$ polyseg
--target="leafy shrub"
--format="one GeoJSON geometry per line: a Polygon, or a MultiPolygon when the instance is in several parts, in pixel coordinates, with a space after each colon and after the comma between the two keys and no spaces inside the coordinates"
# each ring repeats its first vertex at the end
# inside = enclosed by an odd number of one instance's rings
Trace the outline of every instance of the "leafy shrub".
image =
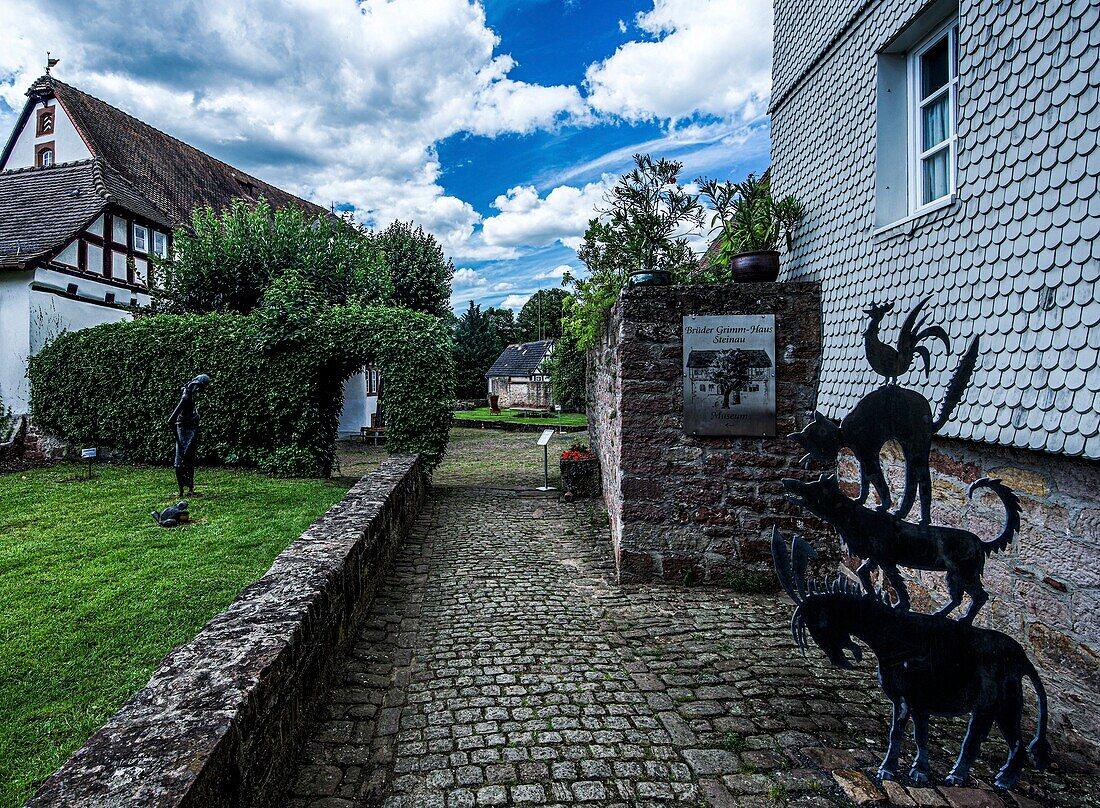
{"type": "Polygon", "coordinates": [[[564,335],[555,342],[553,351],[546,361],[546,371],[549,375],[553,397],[557,404],[565,409],[583,411],[587,403],[587,365],[585,352],[579,349],[570,335],[564,335]]]}
{"type": "Polygon", "coordinates": [[[280,303],[252,314],[158,315],[66,333],[30,360],[33,417],[42,427],[78,443],[113,447],[136,461],[163,463],[171,460],[175,440],[165,420],[177,402],[184,382],[203,371],[213,379],[200,398],[201,428],[198,450],[199,462],[241,464],[284,475],[329,475],[333,465],[343,380],[371,359],[381,368],[385,382],[387,446],[391,452],[421,452],[430,470],[443,456],[451,417],[454,367],[449,337],[437,318],[400,309],[345,307],[317,309],[301,302],[316,294],[310,283],[293,283],[293,275],[269,291],[280,303]]]}

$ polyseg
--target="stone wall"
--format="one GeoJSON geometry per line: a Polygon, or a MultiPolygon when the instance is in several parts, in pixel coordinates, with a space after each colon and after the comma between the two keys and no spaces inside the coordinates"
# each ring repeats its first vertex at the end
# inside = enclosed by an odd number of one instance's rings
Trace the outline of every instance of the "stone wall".
{"type": "Polygon", "coordinates": [[[277,557],[267,574],[241,592],[226,611],[210,620],[193,640],[169,653],[145,687],[131,698],[28,802],[28,806],[107,806],[130,805],[240,807],[276,804],[284,791],[315,706],[331,682],[395,550],[423,502],[425,488],[418,458],[407,456],[388,459],[277,557]]]}
{"type": "MultiPolygon", "coordinates": [[[[1069,739],[1072,745],[1100,746],[1100,717],[1094,704],[1100,688],[1100,466],[1093,461],[1061,457],[1003,447],[992,447],[956,440],[938,440],[929,459],[933,477],[933,524],[964,527],[987,539],[999,532],[1004,511],[996,497],[988,494],[967,505],[965,487],[982,476],[999,477],[1019,495],[1022,507],[1022,530],[1006,552],[989,556],[983,581],[991,597],[975,624],[1006,632],[1021,642],[1042,673],[1051,697],[1052,731],[1069,739]]],[[[947,603],[943,574],[906,571],[914,607],[928,612],[947,603]]],[[[893,493],[903,489],[903,465],[896,446],[884,453],[884,465],[893,493]]],[[[858,489],[858,466],[850,454],[840,462],[841,483],[852,496],[858,489]]]]}
{"type": "Polygon", "coordinates": [[[500,396],[498,403],[500,407],[532,406],[537,407],[549,407],[553,402],[551,385],[548,379],[543,377],[513,381],[505,377],[495,377],[490,380],[490,393],[500,396]]]}
{"type": "Polygon", "coordinates": [[[601,461],[604,491],[620,580],[660,578],[677,581],[728,583],[771,579],[770,536],[773,524],[786,534],[801,531],[827,557],[837,549],[836,539],[821,524],[784,501],[780,478],[808,474],[797,465],[802,452],[783,436],[799,429],[813,416],[821,347],[820,290],[816,283],[638,287],[625,291],[614,308],[601,343],[588,356],[595,374],[590,391],[589,428],[591,442],[601,461]],[[741,437],[692,437],[683,431],[682,317],[689,315],[776,314],[777,436],[773,438],[741,437]]]}

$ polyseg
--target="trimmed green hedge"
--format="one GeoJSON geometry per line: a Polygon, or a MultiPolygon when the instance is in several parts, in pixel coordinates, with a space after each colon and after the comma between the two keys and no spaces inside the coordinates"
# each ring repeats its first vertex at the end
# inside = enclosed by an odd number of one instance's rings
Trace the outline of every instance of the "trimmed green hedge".
{"type": "Polygon", "coordinates": [[[178,402],[181,386],[200,372],[210,374],[211,382],[199,397],[200,423],[199,462],[241,464],[284,475],[327,476],[333,467],[343,379],[371,360],[382,369],[388,448],[391,452],[421,452],[429,469],[438,463],[445,450],[453,403],[454,363],[449,335],[436,317],[399,308],[330,308],[314,315],[309,323],[288,331],[262,311],[249,315],[158,315],[66,333],[30,360],[32,413],[37,425],[78,444],[110,447],[139,462],[171,463],[175,443],[166,419],[178,402]]]}

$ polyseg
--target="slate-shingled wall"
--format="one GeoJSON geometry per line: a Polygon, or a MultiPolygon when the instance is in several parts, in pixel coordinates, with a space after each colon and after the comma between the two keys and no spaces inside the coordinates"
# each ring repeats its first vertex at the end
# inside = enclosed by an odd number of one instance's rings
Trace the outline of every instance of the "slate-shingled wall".
{"type": "MultiPolygon", "coordinates": [[[[939,402],[954,364],[973,334],[981,338],[981,362],[963,402],[944,431],[932,454],[937,521],[990,528],[1000,515],[977,506],[964,514],[960,489],[981,474],[999,474],[1023,495],[1025,526],[1013,548],[992,561],[986,582],[994,597],[981,619],[1020,638],[1052,687],[1057,730],[1100,745],[1095,693],[1100,691],[1100,465],[1100,238],[1100,6],[1087,0],[963,0],[959,3],[958,186],[954,203],[925,216],[876,233],[875,214],[877,54],[926,9],[947,4],[913,0],[776,1],[772,176],[776,192],[797,194],[809,211],[784,262],[784,278],[813,278],[822,282],[824,349],[819,405],[829,416],[842,417],[877,380],[864,359],[861,335],[868,303],[896,299],[895,311],[883,325],[888,339],[894,339],[898,322],[917,300],[932,294],[931,314],[953,335],[953,356],[935,349],[932,374],[909,373],[901,382],[939,402]]],[[[914,583],[939,603],[935,575],[914,583]]]]}

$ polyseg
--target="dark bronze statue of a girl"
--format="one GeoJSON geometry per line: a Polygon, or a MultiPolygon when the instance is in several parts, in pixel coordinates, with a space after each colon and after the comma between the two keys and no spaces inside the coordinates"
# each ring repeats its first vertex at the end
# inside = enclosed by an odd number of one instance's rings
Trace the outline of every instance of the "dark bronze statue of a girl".
{"type": "Polygon", "coordinates": [[[185,488],[194,494],[194,468],[198,434],[199,414],[196,402],[196,397],[211,379],[207,374],[200,374],[187,383],[182,389],[181,399],[166,422],[174,429],[176,445],[174,465],[180,496],[184,496],[185,488]]]}

